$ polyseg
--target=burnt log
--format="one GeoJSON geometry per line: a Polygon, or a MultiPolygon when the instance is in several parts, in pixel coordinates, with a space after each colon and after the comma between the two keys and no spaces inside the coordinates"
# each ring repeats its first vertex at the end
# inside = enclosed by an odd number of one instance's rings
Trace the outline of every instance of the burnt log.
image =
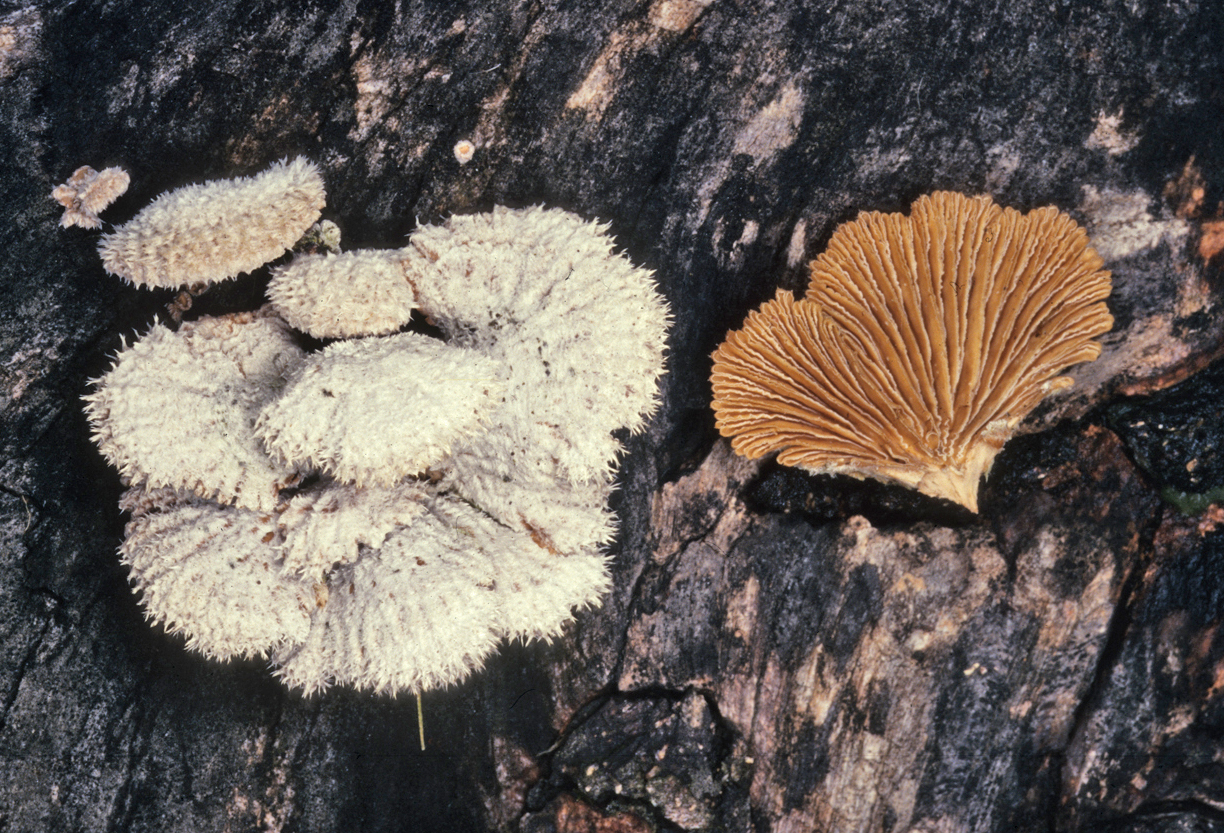
{"type": "MultiPolygon", "coordinates": [[[[4,193],[0,285],[0,831],[429,830],[622,831],[1224,831],[1224,539],[1215,464],[1221,433],[1213,376],[1222,351],[1220,257],[1224,244],[1224,15],[1210,0],[823,3],[673,0],[430,3],[224,2],[203,6],[121,0],[0,7],[0,184],[4,193]],[[248,173],[298,153],[319,163],[346,247],[397,245],[418,224],[497,205],[554,205],[606,222],[629,258],[653,269],[675,316],[660,410],[621,460],[611,594],[552,644],[508,645],[466,683],[422,696],[427,748],[419,750],[415,702],[337,689],[308,698],[281,688],[261,661],[213,663],[144,622],[118,560],[120,480],[93,448],[79,401],[124,338],[184,305],[174,292],[137,290],[102,272],[93,231],[60,228],[51,190],[81,165],[126,167],[133,185],[105,216],[121,223],[159,193],[190,182],[248,173]],[[936,188],[981,193],[1022,210],[1053,203],[1086,225],[1114,277],[1114,327],[1101,360],[1074,370],[1077,386],[1032,414],[985,481],[978,514],[897,488],[738,459],[714,430],[708,378],[713,348],[776,288],[798,289],[836,225],[867,209],[897,211],[936,188]],[[477,149],[462,166],[453,151],[462,139],[477,149]],[[1188,390],[1174,407],[1152,394],[1188,390]]],[[[266,274],[198,298],[187,316],[258,306],[266,274]]]]}

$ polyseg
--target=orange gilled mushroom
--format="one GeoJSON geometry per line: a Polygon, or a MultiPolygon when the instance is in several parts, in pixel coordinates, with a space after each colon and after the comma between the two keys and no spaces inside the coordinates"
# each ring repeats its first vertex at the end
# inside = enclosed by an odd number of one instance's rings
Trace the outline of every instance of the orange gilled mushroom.
{"type": "Polygon", "coordinates": [[[811,281],[803,300],[781,290],[715,351],[712,378],[717,427],[738,453],[754,458],[777,450],[779,462],[817,473],[839,473],[900,483],[932,496],[950,499],[976,512],[978,483],[1024,416],[1048,393],[1071,386],[1071,378],[1056,375],[1069,365],[1097,358],[1101,349],[1095,338],[1109,331],[1113,322],[1104,302],[1112,285],[1083,229],[1056,208],[1041,208],[1024,215],[980,197],[941,192],[918,198],[909,215],[869,212],[837,228],[826,251],[811,264],[811,281]]]}

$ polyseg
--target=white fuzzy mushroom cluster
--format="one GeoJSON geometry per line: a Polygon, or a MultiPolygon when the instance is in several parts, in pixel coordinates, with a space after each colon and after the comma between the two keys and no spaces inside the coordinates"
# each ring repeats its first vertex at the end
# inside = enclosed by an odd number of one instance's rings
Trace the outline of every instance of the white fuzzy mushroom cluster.
{"type": "MultiPolygon", "coordinates": [[[[448,685],[476,669],[504,638],[551,638],[580,607],[598,603],[609,582],[602,548],[615,524],[607,508],[619,446],[613,431],[638,430],[654,407],[669,316],[649,274],[614,252],[605,228],[560,210],[498,208],[489,214],[457,217],[414,233],[405,249],[297,256],[273,270],[268,303],[258,311],[196,320],[173,330],[160,324],[122,352],[85,401],[95,441],[129,487],[120,506],[131,514],[121,552],[149,618],[186,637],[189,646],[213,658],[268,655],[286,684],[311,692],[336,683],[395,693],[448,685]],[[418,310],[444,334],[440,339],[404,330],[418,310]],[[331,342],[311,353],[299,332],[331,342]]],[[[277,257],[317,219],[323,200],[321,176],[300,158],[249,179],[214,182],[166,194],[101,244],[107,270],[148,286],[177,286],[225,280],[277,257]]]]}

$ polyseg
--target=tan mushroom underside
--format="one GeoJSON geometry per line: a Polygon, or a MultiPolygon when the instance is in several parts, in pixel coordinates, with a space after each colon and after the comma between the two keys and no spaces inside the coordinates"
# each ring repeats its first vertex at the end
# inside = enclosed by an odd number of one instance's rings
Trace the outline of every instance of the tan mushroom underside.
{"type": "Polygon", "coordinates": [[[1071,378],[1056,375],[1067,366],[1097,358],[1101,346],[1093,340],[1110,329],[1113,321],[1103,301],[1110,294],[1110,277],[1081,227],[1053,207],[1024,214],[997,206],[990,199],[943,192],[918,198],[909,215],[867,212],[836,230],[826,251],[811,264],[811,283],[803,300],[781,290],[715,351],[712,377],[717,427],[739,453],[755,458],[778,450],[780,462],[818,473],[840,473],[901,483],[929,495],[950,499],[977,512],[977,484],[1023,417],[1048,393],[1070,386],[1071,378]]]}

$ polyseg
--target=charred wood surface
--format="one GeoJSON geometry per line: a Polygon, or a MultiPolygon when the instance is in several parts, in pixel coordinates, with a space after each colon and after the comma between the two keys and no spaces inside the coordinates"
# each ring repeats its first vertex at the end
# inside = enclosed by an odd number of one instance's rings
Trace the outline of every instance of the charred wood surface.
{"type": "MultiPolygon", "coordinates": [[[[1224,246],[1224,18],[1216,2],[750,2],[738,0],[624,0],[620,2],[223,2],[204,5],[119,1],[0,6],[0,312],[0,830],[7,831],[1001,831],[1224,831],[1224,518],[1217,507],[1218,397],[1209,366],[1222,354],[1220,254],[1224,246]],[[133,186],[104,218],[120,223],[162,191],[197,180],[245,174],[297,153],[319,163],[346,247],[397,245],[414,226],[456,213],[542,203],[604,220],[630,258],[653,269],[675,316],[660,412],[622,459],[611,595],[553,644],[510,645],[465,684],[423,696],[427,750],[418,749],[415,703],[338,690],[307,699],[284,691],[260,662],[214,664],[144,623],[118,560],[120,482],[91,445],[79,398],[121,342],[181,302],[172,292],[135,290],[102,272],[93,232],[60,229],[51,190],[81,165],[126,167],[133,186]],[[708,357],[726,333],[779,287],[796,290],[836,225],[864,209],[899,211],[936,188],[981,193],[1021,210],[1054,203],[1087,226],[1114,276],[1114,328],[1101,360],[1075,370],[1076,388],[1039,409],[994,464],[977,514],[903,490],[738,459],[714,432],[708,357]],[[452,148],[466,138],[477,150],[461,167],[452,148]],[[1146,399],[1177,384],[1181,400],[1146,399]]],[[[205,294],[187,315],[256,307],[265,274],[205,294]]]]}

